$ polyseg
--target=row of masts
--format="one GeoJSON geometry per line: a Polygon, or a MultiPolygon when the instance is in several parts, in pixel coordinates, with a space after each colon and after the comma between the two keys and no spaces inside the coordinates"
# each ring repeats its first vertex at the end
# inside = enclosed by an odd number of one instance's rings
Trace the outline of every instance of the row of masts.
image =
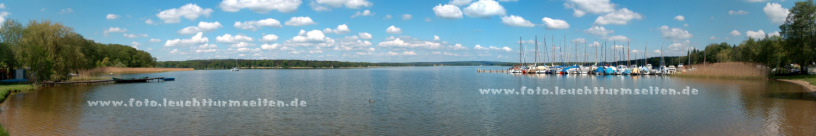
{"type": "MultiPolygon", "coordinates": [[[[613,41],[613,48],[612,60],[616,60],[614,65],[618,65],[619,59],[624,59],[623,57],[625,56],[626,65],[631,67],[631,50],[629,40],[627,40],[626,50],[621,50],[623,49],[622,45],[617,45],[617,41],[613,41]],[[622,46],[619,49],[618,46],[622,46]]],[[[603,66],[611,64],[607,58],[610,54],[607,48],[606,49],[608,41],[604,41],[602,45],[595,40],[593,44],[595,48],[595,60],[596,64],[599,63],[603,66]],[[603,57],[603,61],[600,61],[598,50],[599,45],[603,49],[601,53],[603,57]]],[[[522,36],[519,39],[520,52],[520,56],[519,61],[521,66],[527,66],[527,57],[525,52],[524,42],[522,36]]],[[[535,50],[534,63],[529,65],[535,66],[539,66],[541,59],[539,51],[540,51],[537,37],[536,35],[534,40],[535,50]]],[[[554,49],[558,49],[560,53],[558,56],[560,60],[560,65],[564,65],[567,63],[564,59],[564,53],[562,47],[555,48],[555,40],[551,40],[551,43],[554,49]]],[[[578,43],[576,40],[573,44],[575,48],[575,57],[571,65],[578,65],[580,59],[578,54],[579,50],[578,43]]],[[[644,51],[642,51],[642,64],[648,64],[648,54],[648,42],[645,42],[644,51]]],[[[584,54],[583,52],[584,59],[583,63],[590,63],[588,58],[589,58],[587,53],[588,42],[584,40],[584,54]]],[[[556,54],[554,52],[552,57],[545,54],[544,56],[548,63],[549,61],[551,66],[555,66],[555,62],[550,59],[555,58],[556,54]]],[[[661,46],[660,53],[660,66],[665,65],[665,60],[663,56],[663,46],[661,46]]],[[[543,43],[545,51],[543,52],[548,53],[546,41],[547,41],[546,36],[543,43]]],[[[564,36],[562,46],[566,44],[566,36],[564,36]]],[[[554,39],[553,35],[550,39],[554,39]]]]}

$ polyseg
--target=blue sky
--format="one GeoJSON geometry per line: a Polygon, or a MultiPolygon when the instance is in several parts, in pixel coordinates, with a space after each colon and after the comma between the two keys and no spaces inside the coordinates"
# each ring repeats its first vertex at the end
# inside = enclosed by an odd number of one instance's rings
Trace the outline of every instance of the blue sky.
{"type": "Polygon", "coordinates": [[[238,0],[204,1],[113,1],[94,0],[84,1],[15,0],[0,2],[0,20],[13,19],[25,24],[30,20],[52,20],[74,28],[75,32],[101,43],[118,43],[149,52],[160,61],[179,60],[236,58],[247,59],[298,59],[378,62],[455,61],[505,61],[510,62],[519,60],[519,36],[523,39],[526,50],[531,52],[534,48],[531,42],[537,35],[543,56],[563,55],[569,58],[588,56],[589,61],[596,59],[594,42],[605,43],[608,50],[619,49],[612,44],[625,45],[628,40],[633,54],[647,52],[649,56],[659,56],[658,50],[663,46],[663,55],[684,55],[688,48],[701,48],[710,43],[726,42],[736,44],[750,37],[761,37],[778,34],[778,27],[795,1],[763,0],[632,0],[628,1],[592,0],[417,0],[405,1],[383,0],[238,0]],[[553,48],[563,47],[563,52],[553,52],[553,48]],[[578,43],[579,53],[575,53],[574,43],[578,43]],[[544,52],[544,39],[549,52],[544,52]],[[643,50],[647,42],[649,51],[643,50]],[[583,53],[585,46],[588,53],[583,53]]]}

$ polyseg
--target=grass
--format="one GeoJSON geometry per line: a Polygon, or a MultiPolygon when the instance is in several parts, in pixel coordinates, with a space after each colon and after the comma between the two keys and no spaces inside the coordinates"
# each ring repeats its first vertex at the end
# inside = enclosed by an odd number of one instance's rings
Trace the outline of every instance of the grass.
{"type": "Polygon", "coordinates": [[[727,62],[725,63],[718,63],[702,65],[694,65],[695,68],[696,69],[685,73],[672,75],[679,77],[709,78],[726,79],[744,79],[748,80],[767,79],[767,73],[766,69],[760,68],[756,66],[757,65],[752,63],[732,62],[727,62]]]}
{"type": "MultiPolygon", "coordinates": [[[[10,85],[0,85],[0,102],[4,101],[7,95],[11,92],[17,90],[21,91],[25,91],[34,89],[36,88],[32,85],[28,84],[12,84],[10,85]]],[[[7,130],[1,126],[0,127],[0,136],[7,136],[9,135],[7,130]]]]}
{"type": "Polygon", "coordinates": [[[816,75],[791,75],[789,76],[774,76],[773,78],[777,79],[781,79],[798,80],[805,81],[811,84],[812,85],[816,85],[816,75]]]}

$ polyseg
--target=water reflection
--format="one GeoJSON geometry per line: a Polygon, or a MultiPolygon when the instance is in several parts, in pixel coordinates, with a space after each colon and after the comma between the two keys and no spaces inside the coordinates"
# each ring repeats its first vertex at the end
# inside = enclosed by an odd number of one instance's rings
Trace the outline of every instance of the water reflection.
{"type": "Polygon", "coordinates": [[[403,67],[397,68],[291,70],[193,71],[134,75],[176,77],[178,81],[134,84],[116,84],[46,88],[35,92],[11,96],[2,105],[3,110],[0,114],[0,122],[14,134],[27,135],[225,135],[231,134],[314,135],[533,135],[548,134],[583,135],[814,135],[816,123],[816,98],[798,85],[774,81],[753,81],[682,79],[663,76],[567,75],[476,73],[475,69],[492,69],[484,67],[403,67]],[[221,99],[244,99],[267,98],[288,101],[295,98],[308,101],[309,106],[300,108],[211,108],[196,107],[174,108],[114,108],[88,107],[85,100],[126,100],[130,98],[143,99],[183,99],[198,98],[221,99]],[[522,86],[548,88],[604,87],[609,88],[678,88],[691,87],[701,90],[697,96],[610,96],[606,95],[562,96],[526,95],[484,95],[478,93],[477,89],[498,88],[518,89],[522,86]]]}

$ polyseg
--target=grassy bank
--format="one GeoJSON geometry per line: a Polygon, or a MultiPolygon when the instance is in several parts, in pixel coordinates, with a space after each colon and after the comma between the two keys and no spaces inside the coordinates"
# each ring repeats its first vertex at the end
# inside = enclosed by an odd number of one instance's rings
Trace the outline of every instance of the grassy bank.
{"type": "Polygon", "coordinates": [[[781,81],[789,82],[801,85],[807,89],[812,92],[816,92],[816,75],[791,75],[787,76],[775,76],[771,78],[781,81]]]}
{"type": "MultiPolygon", "coordinates": [[[[36,88],[32,85],[28,84],[13,84],[11,85],[0,85],[0,102],[3,102],[10,93],[16,91],[23,91],[32,90],[36,88]]],[[[0,136],[7,136],[9,135],[7,130],[1,126],[0,127],[0,136]]]]}
{"type": "Polygon", "coordinates": [[[757,67],[757,64],[752,63],[734,62],[728,62],[726,63],[718,63],[702,65],[692,65],[695,69],[688,72],[672,75],[679,77],[704,78],[729,79],[737,79],[756,80],[767,79],[768,74],[765,69],[757,67]]]}

